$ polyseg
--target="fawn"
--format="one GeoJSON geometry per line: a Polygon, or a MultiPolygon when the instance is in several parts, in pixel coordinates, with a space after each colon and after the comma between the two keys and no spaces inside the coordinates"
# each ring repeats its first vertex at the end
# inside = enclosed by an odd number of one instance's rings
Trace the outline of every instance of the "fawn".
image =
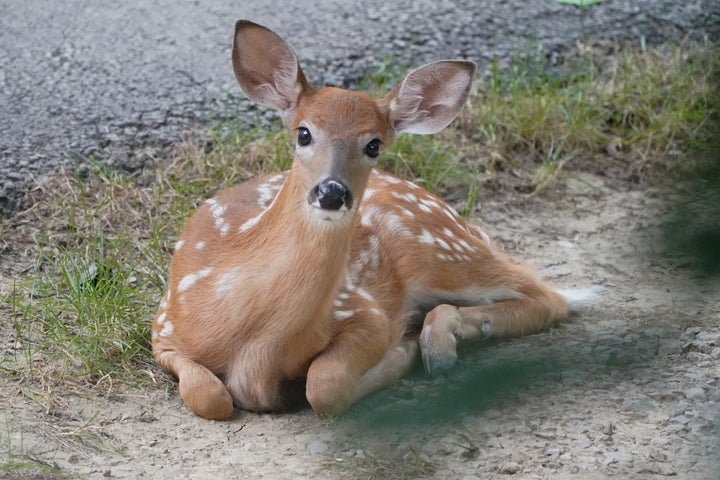
{"type": "Polygon", "coordinates": [[[330,87],[315,89],[308,84],[292,49],[275,33],[247,20],[236,22],[232,58],[235,75],[244,94],[256,103],[277,109],[284,124],[296,137],[292,169],[225,189],[199,207],[180,234],[171,263],[168,289],[152,325],[152,346],[157,362],[178,378],[180,396],[194,413],[208,419],[228,419],[236,406],[253,412],[284,409],[294,386],[303,386],[306,399],[319,415],[339,415],[358,399],[401,378],[419,357],[432,376],[444,372],[455,364],[457,343],[481,338],[532,333],[568,316],[568,300],[578,300],[570,293],[562,294],[538,279],[528,268],[512,263],[479,227],[469,224],[439,198],[410,182],[374,169],[378,155],[402,133],[432,134],[446,127],[457,115],[467,99],[476,66],[470,61],[442,60],[411,70],[395,88],[378,101],[363,93],[330,87]]]}

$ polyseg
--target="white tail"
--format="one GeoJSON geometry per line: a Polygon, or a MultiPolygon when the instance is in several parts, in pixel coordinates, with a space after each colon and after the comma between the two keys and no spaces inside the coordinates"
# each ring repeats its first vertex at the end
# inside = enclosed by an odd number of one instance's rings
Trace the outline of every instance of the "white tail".
{"type": "Polygon", "coordinates": [[[376,101],[362,93],[333,88],[313,89],[308,83],[291,48],[274,33],[249,21],[238,21],[232,56],[234,71],[244,93],[255,102],[275,108],[297,140],[292,170],[263,177],[221,192],[201,206],[184,228],[172,259],[168,289],[153,324],[153,349],[158,363],[178,377],[180,395],[195,414],[212,419],[229,418],[235,405],[248,410],[266,411],[283,408],[299,385],[315,411],[323,415],[340,414],[359,398],[400,378],[411,366],[420,352],[430,374],[444,371],[455,362],[457,342],[495,335],[515,335],[537,331],[568,314],[565,300],[524,267],[515,264],[491,246],[487,235],[478,227],[467,223],[439,198],[412,183],[374,169],[378,155],[401,133],[431,134],[442,129],[454,119],[466,100],[476,66],[468,61],[438,61],[412,71],[385,97],[376,101]]]}
{"type": "Polygon", "coordinates": [[[566,301],[571,312],[576,312],[594,305],[605,291],[605,288],[601,286],[591,286],[593,287],[570,289],[564,289],[557,291],[566,301]]]}

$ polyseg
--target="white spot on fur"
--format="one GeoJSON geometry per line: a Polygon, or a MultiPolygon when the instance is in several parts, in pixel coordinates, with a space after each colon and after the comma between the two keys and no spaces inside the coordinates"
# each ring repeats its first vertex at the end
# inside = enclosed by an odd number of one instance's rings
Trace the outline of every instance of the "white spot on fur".
{"type": "Polygon", "coordinates": [[[205,248],[206,244],[206,242],[202,241],[200,241],[196,243],[195,247],[197,250],[201,250],[205,248]]]}
{"type": "Polygon", "coordinates": [[[374,308],[374,307],[369,310],[373,315],[379,316],[381,315],[381,311],[377,308],[374,308]]]}
{"type": "Polygon", "coordinates": [[[159,334],[159,336],[164,337],[166,337],[172,334],[174,330],[174,326],[171,321],[166,321],[168,322],[165,322],[162,329],[159,334]]]}
{"type": "Polygon", "coordinates": [[[443,213],[451,219],[456,222],[460,219],[458,215],[455,211],[450,208],[446,206],[447,207],[442,208],[443,213]]]}
{"type": "Polygon", "coordinates": [[[411,233],[404,224],[402,220],[398,215],[391,213],[385,213],[381,218],[385,225],[385,228],[392,234],[397,234],[403,236],[408,236],[412,235],[411,233]]]}
{"type": "Polygon", "coordinates": [[[423,204],[419,204],[418,207],[420,210],[426,213],[432,213],[432,209],[427,206],[423,204]]]}
{"type": "Polygon", "coordinates": [[[210,211],[214,219],[214,224],[216,228],[220,231],[221,236],[225,236],[229,231],[230,227],[225,220],[224,216],[226,212],[226,206],[221,204],[215,199],[212,198],[205,201],[210,207],[210,211]]]}
{"type": "Polygon", "coordinates": [[[377,218],[380,218],[382,214],[382,210],[376,205],[371,205],[366,208],[363,208],[361,212],[361,224],[366,227],[370,228],[373,224],[377,218]]]}
{"type": "Polygon", "coordinates": [[[472,253],[476,251],[475,247],[471,246],[465,239],[459,238],[456,242],[466,251],[470,253],[472,253]]]}
{"type": "Polygon", "coordinates": [[[420,199],[420,203],[425,206],[432,208],[440,208],[440,204],[436,201],[432,199],[428,198],[422,198],[424,199],[420,199]]]}
{"type": "Polygon", "coordinates": [[[357,279],[349,270],[346,274],[344,289],[349,292],[355,292],[356,288],[357,279]]]}
{"type": "Polygon", "coordinates": [[[221,274],[217,281],[216,286],[216,295],[219,299],[225,296],[230,292],[240,276],[241,270],[239,267],[234,267],[221,274]]]}
{"type": "Polygon", "coordinates": [[[255,226],[260,220],[265,212],[264,210],[262,213],[255,217],[253,217],[248,220],[239,227],[239,231],[241,232],[245,232],[249,230],[255,226]]]}
{"type": "Polygon", "coordinates": [[[486,336],[490,336],[492,334],[493,330],[491,321],[488,319],[484,319],[482,322],[481,329],[482,333],[486,336]]]}
{"type": "Polygon", "coordinates": [[[420,234],[417,238],[418,242],[430,245],[434,245],[436,240],[434,236],[427,230],[423,229],[420,234]]]}
{"type": "MultiPolygon", "coordinates": [[[[271,204],[264,210],[258,215],[249,219],[240,226],[238,230],[242,233],[247,231],[251,229],[258,224],[267,211],[272,209],[280,194],[277,194],[273,199],[271,204]]],[[[282,190],[285,184],[283,184],[278,191],[282,190]]]]}
{"type": "Polygon", "coordinates": [[[337,298],[341,300],[345,300],[349,298],[350,296],[350,294],[346,292],[342,292],[337,295],[337,298]]]}
{"type": "Polygon", "coordinates": [[[189,274],[182,278],[178,285],[177,292],[183,292],[187,290],[191,287],[198,281],[208,276],[212,273],[213,269],[212,267],[205,267],[199,271],[194,273],[189,274]]]}
{"type": "Polygon", "coordinates": [[[417,198],[414,194],[410,193],[403,193],[394,191],[390,193],[394,198],[405,201],[406,202],[413,203],[417,202],[417,198]]]}
{"type": "Polygon", "coordinates": [[[270,183],[278,183],[286,178],[286,175],[281,173],[282,174],[277,174],[272,177],[267,181],[270,183]]]}
{"type": "Polygon", "coordinates": [[[178,240],[175,245],[174,247],[174,251],[176,252],[180,250],[183,246],[185,242],[184,240],[178,240]]]}
{"type": "Polygon", "coordinates": [[[435,240],[440,247],[449,252],[453,252],[453,248],[446,242],[441,238],[435,236],[435,240]]]}
{"type": "Polygon", "coordinates": [[[365,202],[369,201],[372,196],[379,190],[367,188],[366,189],[363,194],[362,201],[365,202]]]}
{"type": "Polygon", "coordinates": [[[488,246],[492,245],[490,237],[486,234],[482,228],[476,225],[471,226],[473,227],[475,231],[485,242],[488,246]]]}
{"type": "Polygon", "coordinates": [[[166,310],[168,306],[170,292],[169,294],[169,290],[163,298],[159,307],[162,310],[166,310]]]}
{"type": "Polygon", "coordinates": [[[258,205],[265,210],[273,198],[274,190],[270,185],[266,183],[267,184],[262,184],[258,186],[259,197],[258,198],[258,205]]]}
{"type": "Polygon", "coordinates": [[[353,310],[344,311],[340,310],[338,310],[333,313],[334,320],[345,320],[350,318],[357,313],[353,310]]]}
{"type": "Polygon", "coordinates": [[[403,207],[400,207],[399,210],[406,216],[412,219],[415,218],[415,214],[411,211],[403,207]]]}
{"type": "Polygon", "coordinates": [[[339,308],[343,306],[344,304],[344,302],[343,301],[339,299],[335,299],[333,302],[333,306],[336,308],[339,308]]]}
{"type": "Polygon", "coordinates": [[[366,300],[370,301],[374,301],[374,297],[366,290],[363,288],[359,288],[357,292],[357,294],[366,300]]]}
{"type": "Polygon", "coordinates": [[[449,228],[445,227],[443,229],[443,234],[447,236],[450,240],[455,240],[456,236],[449,228]]]}
{"type": "Polygon", "coordinates": [[[157,317],[156,322],[158,325],[162,325],[166,319],[166,313],[164,312],[157,317]]]}

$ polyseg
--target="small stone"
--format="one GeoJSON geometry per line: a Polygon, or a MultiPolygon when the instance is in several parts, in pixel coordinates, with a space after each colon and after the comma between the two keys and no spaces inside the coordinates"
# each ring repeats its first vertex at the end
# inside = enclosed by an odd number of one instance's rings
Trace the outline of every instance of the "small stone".
{"type": "Polygon", "coordinates": [[[668,445],[671,441],[666,437],[655,437],[650,440],[650,445],[651,445],[655,447],[660,447],[668,445]]]}
{"type": "Polygon", "coordinates": [[[511,462],[507,462],[500,465],[496,471],[500,474],[511,475],[515,474],[520,471],[521,467],[517,462],[511,462]]]}
{"type": "Polygon", "coordinates": [[[616,463],[624,463],[633,461],[633,457],[630,453],[622,451],[616,451],[607,453],[606,452],[603,463],[605,466],[610,465],[616,463]]]}
{"type": "Polygon", "coordinates": [[[564,449],[560,447],[553,447],[546,450],[545,449],[545,454],[546,456],[559,457],[564,451],[564,449]]]}
{"type": "Polygon", "coordinates": [[[673,411],[673,416],[683,415],[686,411],[690,409],[691,406],[690,403],[683,399],[678,402],[674,410],[673,411]]]}
{"type": "Polygon", "coordinates": [[[588,373],[580,370],[566,370],[561,373],[561,380],[564,386],[576,386],[585,383],[588,377],[588,373]]]}
{"type": "Polygon", "coordinates": [[[689,389],[684,392],[685,396],[688,400],[701,400],[705,399],[706,395],[704,389],[700,387],[694,387],[689,389]]]}
{"type": "Polygon", "coordinates": [[[328,445],[324,442],[320,440],[313,440],[308,446],[308,450],[311,455],[317,455],[328,451],[328,445]]]}
{"type": "Polygon", "coordinates": [[[710,355],[710,357],[715,360],[716,360],[720,359],[720,347],[715,347],[711,350],[710,355]]]}
{"type": "Polygon", "coordinates": [[[484,412],[484,416],[489,419],[496,419],[502,417],[502,413],[498,410],[494,409],[489,409],[484,412]]]}

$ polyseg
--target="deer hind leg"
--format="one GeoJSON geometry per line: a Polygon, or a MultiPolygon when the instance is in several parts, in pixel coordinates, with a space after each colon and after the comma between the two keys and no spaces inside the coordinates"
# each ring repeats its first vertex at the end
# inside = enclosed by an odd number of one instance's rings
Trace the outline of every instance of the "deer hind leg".
{"type": "Polygon", "coordinates": [[[228,419],[233,411],[233,400],[229,392],[221,380],[207,368],[176,352],[166,351],[156,355],[159,364],[164,368],[174,374],[179,379],[179,394],[188,407],[197,415],[210,420],[221,420],[228,419]]]}
{"type": "Polygon", "coordinates": [[[445,304],[435,307],[425,318],[419,342],[426,371],[431,375],[441,374],[453,367],[457,359],[456,349],[459,342],[465,342],[495,336],[515,336],[535,333],[545,328],[555,321],[561,320],[567,317],[568,313],[567,303],[562,296],[529,274],[517,287],[518,298],[506,300],[484,305],[461,307],[445,304]]]}

